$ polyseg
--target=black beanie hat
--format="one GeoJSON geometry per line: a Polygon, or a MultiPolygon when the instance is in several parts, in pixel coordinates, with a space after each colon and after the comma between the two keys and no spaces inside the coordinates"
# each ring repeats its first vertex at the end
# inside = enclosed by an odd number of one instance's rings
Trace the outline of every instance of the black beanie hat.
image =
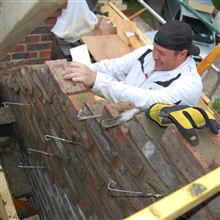
{"type": "Polygon", "coordinates": [[[190,25],[184,22],[173,20],[175,21],[170,21],[163,25],[158,31],[155,36],[154,41],[157,44],[165,48],[170,49],[176,51],[180,51],[186,49],[187,49],[189,54],[191,55],[198,56],[200,52],[200,49],[196,46],[192,44],[193,39],[194,37],[192,29],[190,25]]]}

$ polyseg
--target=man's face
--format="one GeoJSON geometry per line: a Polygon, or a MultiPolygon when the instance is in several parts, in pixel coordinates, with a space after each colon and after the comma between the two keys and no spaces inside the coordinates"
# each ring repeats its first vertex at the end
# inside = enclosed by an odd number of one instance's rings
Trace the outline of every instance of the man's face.
{"type": "Polygon", "coordinates": [[[185,60],[186,56],[184,56],[184,60],[181,52],[178,53],[172,50],[162,47],[155,43],[154,42],[153,57],[153,58],[155,62],[155,70],[160,71],[166,71],[175,69],[177,67],[185,60]]]}

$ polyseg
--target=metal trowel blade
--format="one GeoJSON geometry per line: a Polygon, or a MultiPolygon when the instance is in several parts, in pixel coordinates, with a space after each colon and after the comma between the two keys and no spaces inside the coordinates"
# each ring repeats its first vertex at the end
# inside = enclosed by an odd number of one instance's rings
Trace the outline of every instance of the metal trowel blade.
{"type": "Polygon", "coordinates": [[[108,128],[112,127],[117,126],[126,122],[130,120],[134,117],[134,115],[141,112],[141,109],[139,108],[135,108],[127,110],[116,117],[115,118],[103,119],[101,123],[102,127],[107,128],[108,128]]]}

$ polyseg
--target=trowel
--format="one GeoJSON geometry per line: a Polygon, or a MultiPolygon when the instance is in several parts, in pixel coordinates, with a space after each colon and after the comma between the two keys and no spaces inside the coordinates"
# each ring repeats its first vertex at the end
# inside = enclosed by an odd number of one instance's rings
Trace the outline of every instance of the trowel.
{"type": "Polygon", "coordinates": [[[117,126],[126,122],[132,119],[135,115],[136,114],[140,113],[141,112],[147,111],[147,108],[139,107],[135,107],[137,108],[133,108],[125,111],[119,115],[114,118],[105,119],[104,118],[101,122],[102,127],[107,128],[108,128],[112,127],[117,126]]]}

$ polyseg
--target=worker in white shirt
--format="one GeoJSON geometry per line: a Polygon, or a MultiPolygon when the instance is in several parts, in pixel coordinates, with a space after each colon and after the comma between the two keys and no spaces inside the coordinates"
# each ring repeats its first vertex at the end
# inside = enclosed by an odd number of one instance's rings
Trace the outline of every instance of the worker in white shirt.
{"type": "Polygon", "coordinates": [[[131,102],[137,107],[149,107],[155,103],[171,103],[192,106],[196,105],[203,89],[201,78],[198,73],[195,62],[192,56],[199,56],[199,48],[193,45],[193,31],[189,25],[180,21],[170,21],[161,27],[155,36],[152,50],[149,46],[144,46],[134,51],[119,58],[100,61],[88,66],[76,62],[72,62],[63,73],[64,79],[82,83],[87,87],[91,87],[94,92],[99,95],[116,102],[131,102]]]}

